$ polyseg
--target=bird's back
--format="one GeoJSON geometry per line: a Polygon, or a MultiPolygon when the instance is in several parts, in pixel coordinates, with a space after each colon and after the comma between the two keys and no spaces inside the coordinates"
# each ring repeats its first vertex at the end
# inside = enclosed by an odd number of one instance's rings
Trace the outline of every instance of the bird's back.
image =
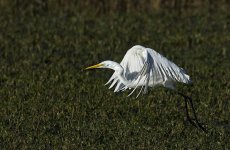
{"type": "MultiPolygon", "coordinates": [[[[174,63],[155,51],[155,50],[138,45],[137,45],[132,47],[132,48],[128,50],[120,64],[123,67],[124,71],[124,75],[126,79],[132,83],[132,87],[135,88],[139,86],[145,87],[145,93],[146,91],[148,86],[154,87],[160,85],[162,85],[168,88],[174,88],[174,82],[178,82],[187,83],[191,82],[190,78],[189,77],[182,68],[179,67],[174,63]]],[[[116,74],[113,74],[108,82],[111,82],[113,79],[112,85],[111,83],[110,89],[112,87],[117,83],[115,90],[115,92],[126,89],[127,87],[121,83],[120,82],[118,78],[117,80],[116,74]]]]}

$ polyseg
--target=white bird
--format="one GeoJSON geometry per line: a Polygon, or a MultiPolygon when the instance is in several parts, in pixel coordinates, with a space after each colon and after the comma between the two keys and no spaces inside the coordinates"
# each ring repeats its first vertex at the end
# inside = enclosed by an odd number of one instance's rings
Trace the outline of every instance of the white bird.
{"type": "Polygon", "coordinates": [[[132,48],[128,50],[120,64],[116,63],[117,62],[107,60],[100,63],[96,65],[89,67],[85,69],[100,68],[107,68],[112,69],[115,71],[114,73],[106,84],[111,83],[110,89],[116,85],[114,92],[124,91],[129,88],[135,89],[128,95],[130,95],[135,91],[138,86],[142,87],[140,91],[144,88],[144,93],[148,93],[147,92],[148,87],[153,87],[161,85],[174,90],[174,82],[190,83],[191,81],[189,75],[186,74],[184,70],[163,56],[152,49],[148,48],[138,45],[137,45],[132,47],[132,48]]]}
{"type": "MultiPolygon", "coordinates": [[[[108,60],[92,66],[85,68],[85,70],[96,68],[106,68],[114,70],[114,73],[106,84],[106,85],[111,83],[109,89],[115,86],[114,92],[123,91],[127,89],[133,89],[131,93],[128,96],[132,95],[137,88],[138,87],[142,87],[137,95],[137,98],[143,90],[143,93],[147,93],[148,87],[163,86],[170,89],[175,89],[174,82],[179,82],[187,84],[191,83],[190,77],[186,73],[184,69],[179,67],[174,63],[155,51],[155,50],[138,45],[136,45],[128,50],[120,64],[116,62],[108,60]]],[[[187,119],[194,125],[189,116],[188,111],[187,104],[187,100],[191,100],[190,101],[196,121],[199,127],[204,130],[204,129],[199,123],[196,116],[193,106],[191,98],[181,93],[176,92],[185,98],[185,102],[187,119]]]]}

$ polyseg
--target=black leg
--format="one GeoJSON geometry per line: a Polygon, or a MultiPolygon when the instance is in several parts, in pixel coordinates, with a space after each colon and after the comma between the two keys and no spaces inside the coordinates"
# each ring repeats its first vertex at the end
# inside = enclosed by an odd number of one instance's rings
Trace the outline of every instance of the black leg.
{"type": "Polygon", "coordinates": [[[190,122],[193,126],[198,127],[196,125],[192,120],[189,115],[188,107],[188,103],[187,98],[183,96],[184,98],[185,106],[186,120],[186,121],[190,122]]]}
{"type": "Polygon", "coordinates": [[[193,114],[195,118],[196,123],[199,127],[200,128],[205,132],[207,132],[205,128],[200,124],[197,118],[197,116],[195,112],[195,110],[193,104],[192,99],[188,97],[190,103],[193,113],[193,114]]]}
{"type": "Polygon", "coordinates": [[[184,93],[177,92],[177,94],[178,94],[184,98],[185,102],[186,116],[188,121],[193,125],[197,127],[197,124],[199,128],[205,132],[207,132],[205,128],[200,124],[197,118],[197,115],[196,115],[192,100],[191,98],[183,94],[184,93]],[[196,124],[192,121],[189,115],[188,108],[188,104],[187,106],[188,101],[189,100],[191,108],[192,108],[193,116],[194,114],[196,124]]]}

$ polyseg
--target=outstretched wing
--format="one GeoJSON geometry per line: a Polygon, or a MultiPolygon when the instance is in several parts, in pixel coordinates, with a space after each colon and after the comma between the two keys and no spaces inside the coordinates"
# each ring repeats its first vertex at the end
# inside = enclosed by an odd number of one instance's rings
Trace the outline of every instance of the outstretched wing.
{"type": "Polygon", "coordinates": [[[130,80],[130,85],[125,85],[120,81],[115,73],[114,73],[106,84],[112,83],[109,88],[111,88],[117,83],[116,87],[114,91],[115,92],[122,91],[120,90],[125,90],[129,87],[134,88],[134,90],[129,94],[131,95],[135,90],[138,86],[141,86],[141,89],[138,95],[140,94],[144,86],[144,93],[147,92],[147,87],[149,86],[153,87],[157,85],[162,85],[169,88],[174,88],[173,83],[176,81],[180,82],[187,83],[191,82],[188,75],[186,74],[184,70],[160,54],[153,50],[152,49],[137,45],[128,50],[120,64],[123,67],[124,71],[124,75],[129,82],[130,80]]]}

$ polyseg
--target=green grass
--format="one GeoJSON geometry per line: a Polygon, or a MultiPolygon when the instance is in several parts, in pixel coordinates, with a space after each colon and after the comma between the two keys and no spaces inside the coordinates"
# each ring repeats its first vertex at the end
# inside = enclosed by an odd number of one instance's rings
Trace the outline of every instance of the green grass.
{"type": "Polygon", "coordinates": [[[0,17],[0,122],[0,143],[1,149],[100,149],[230,149],[230,69],[230,12],[221,10],[213,11],[209,10],[194,12],[163,11],[152,13],[111,14],[98,16],[81,14],[76,11],[63,13],[39,13],[28,11],[20,11],[2,10],[0,17]],[[84,72],[80,69],[104,60],[113,60],[119,62],[129,48],[137,44],[153,48],[186,70],[194,82],[193,86],[178,85],[179,90],[193,97],[199,120],[209,129],[207,134],[191,125],[184,123],[183,99],[175,95],[171,95],[163,88],[151,89],[148,95],[142,95],[137,99],[133,97],[127,98],[128,92],[116,93],[104,86],[112,73],[110,70],[97,70],[84,72]]]}

